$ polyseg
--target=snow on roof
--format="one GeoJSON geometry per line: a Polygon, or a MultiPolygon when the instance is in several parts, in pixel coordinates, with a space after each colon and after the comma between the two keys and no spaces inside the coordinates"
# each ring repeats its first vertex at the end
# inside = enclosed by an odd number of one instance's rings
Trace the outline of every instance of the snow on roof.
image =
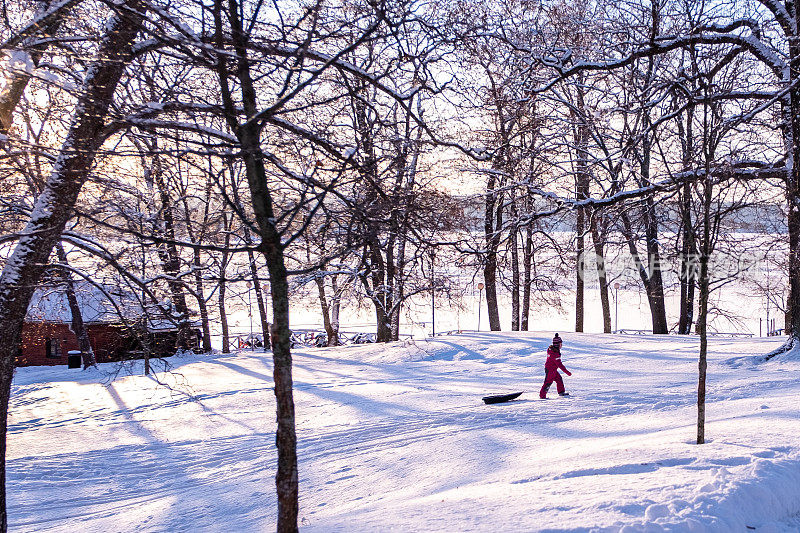
{"type": "MultiPolygon", "coordinates": [[[[143,315],[143,309],[137,298],[131,293],[112,286],[103,286],[102,290],[94,284],[83,281],[75,281],[75,293],[84,323],[89,324],[117,324],[134,322],[143,315]],[[109,296],[113,298],[116,306],[109,300],[109,296]]],[[[36,322],[71,323],[72,317],[64,285],[46,285],[36,289],[29,305],[25,321],[36,322]]],[[[148,322],[150,329],[163,330],[174,329],[175,325],[170,321],[161,317],[151,317],[148,322]]]]}

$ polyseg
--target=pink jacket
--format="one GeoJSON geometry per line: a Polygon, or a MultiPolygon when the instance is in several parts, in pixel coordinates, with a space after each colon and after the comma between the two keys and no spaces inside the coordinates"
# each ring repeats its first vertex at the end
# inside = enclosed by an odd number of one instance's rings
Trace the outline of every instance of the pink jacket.
{"type": "Polygon", "coordinates": [[[563,370],[568,376],[571,376],[571,372],[566,369],[561,361],[561,356],[560,351],[556,350],[551,344],[547,351],[547,358],[545,366],[545,371],[549,373],[550,372],[556,371],[559,369],[563,370]]]}

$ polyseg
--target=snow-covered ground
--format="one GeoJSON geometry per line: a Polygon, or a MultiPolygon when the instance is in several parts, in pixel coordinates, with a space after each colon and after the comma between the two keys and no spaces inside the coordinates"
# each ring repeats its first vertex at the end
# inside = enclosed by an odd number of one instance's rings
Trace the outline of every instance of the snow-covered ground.
{"type": "MultiPolygon", "coordinates": [[[[782,340],[712,339],[710,354],[707,445],[694,445],[698,340],[691,338],[564,333],[564,363],[575,375],[564,378],[573,397],[538,400],[549,333],[474,333],[413,342],[297,351],[294,355],[301,498],[301,530],[307,532],[366,531],[800,531],[800,356],[791,356],[756,365],[748,356],[768,351],[782,340]],[[484,394],[527,390],[518,402],[488,406],[480,401],[484,394]]],[[[237,354],[171,358],[172,372],[156,374],[165,386],[139,374],[110,377],[114,364],[87,371],[30,367],[17,369],[11,404],[8,468],[10,522],[13,531],[274,531],[274,405],[269,354],[244,352],[237,354]]]]}

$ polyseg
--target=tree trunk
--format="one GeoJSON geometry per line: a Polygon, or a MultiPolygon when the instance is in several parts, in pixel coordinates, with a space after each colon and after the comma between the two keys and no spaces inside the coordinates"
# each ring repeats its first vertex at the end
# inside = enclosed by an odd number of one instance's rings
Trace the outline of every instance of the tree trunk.
{"type": "Polygon", "coordinates": [[[10,390],[22,326],[33,292],[51,253],[72,214],[80,191],[88,176],[97,151],[101,145],[104,122],[117,85],[131,56],[131,49],[142,19],[143,6],[136,0],[127,0],[125,16],[114,16],[107,25],[94,61],[87,70],[82,91],[75,108],[74,117],[61,151],[41,194],[37,197],[32,215],[0,276],[0,346],[0,531],[7,532],[8,522],[6,506],[5,462],[7,419],[10,390]]]}
{"type": "MultiPolygon", "coordinates": [[[[695,265],[696,256],[695,232],[692,219],[692,183],[687,180],[683,185],[680,200],[681,231],[680,274],[680,312],[678,328],[678,334],[690,335],[694,317],[695,265]]],[[[678,130],[682,145],[682,166],[684,172],[689,171],[693,168],[695,151],[694,144],[694,129],[693,124],[695,104],[689,102],[687,106],[685,128],[682,119],[677,120],[678,130]]],[[[693,66],[693,75],[696,75],[696,68],[693,66]]]]}
{"type": "Polygon", "coordinates": [[[709,287],[707,258],[701,258],[699,289],[699,302],[698,331],[700,338],[700,349],[698,367],[697,417],[697,444],[703,444],[705,441],[705,411],[706,389],[707,353],[707,321],[709,294],[709,287]]]}
{"type": "Polygon", "coordinates": [[[790,294],[787,300],[787,307],[784,313],[784,332],[786,335],[790,335],[792,330],[791,331],[792,325],[791,315],[792,303],[792,298],[790,294]]]}
{"type": "Polygon", "coordinates": [[[528,331],[529,327],[529,318],[531,298],[532,276],[533,250],[533,227],[531,223],[526,226],[526,231],[523,256],[523,284],[521,330],[528,331]]]}
{"type": "MultiPolygon", "coordinates": [[[[669,329],[667,321],[661,265],[658,226],[654,199],[651,195],[644,198],[644,214],[646,245],[648,260],[649,280],[648,301],[650,306],[653,330],[653,334],[668,334],[669,329]]],[[[653,138],[654,133],[645,131],[642,140],[641,175],[642,186],[649,186],[651,182],[651,157],[653,138]]],[[[661,9],[659,3],[653,2],[651,6],[651,19],[650,38],[654,39],[660,33],[661,9]]],[[[649,57],[646,78],[646,84],[650,84],[654,78],[655,61],[653,57],[649,57]]],[[[642,122],[644,127],[648,129],[652,126],[648,108],[644,109],[642,122]]]]}
{"type": "Polygon", "coordinates": [[[790,74],[789,94],[791,110],[790,115],[791,133],[790,137],[791,157],[791,167],[787,178],[786,191],[788,208],[789,260],[788,268],[789,286],[789,297],[787,303],[787,312],[789,316],[789,326],[786,331],[791,337],[787,344],[787,348],[800,343],[800,89],[796,86],[800,77],[800,42],[798,38],[800,34],[800,16],[794,16],[792,22],[795,35],[789,38],[790,74]]]}
{"type": "Polygon", "coordinates": [[[502,225],[502,200],[494,197],[500,194],[495,191],[491,190],[487,193],[486,206],[485,235],[487,248],[484,269],[484,279],[486,294],[487,309],[491,331],[501,331],[497,291],[497,252],[500,241],[500,229],[502,225]]]}
{"type": "MultiPolygon", "coordinates": [[[[800,343],[800,163],[800,90],[797,86],[800,76],[800,43],[797,36],[800,36],[800,17],[791,16],[790,21],[792,34],[787,36],[788,40],[789,60],[788,79],[784,78],[783,82],[788,88],[788,95],[780,100],[783,125],[784,148],[789,155],[787,162],[788,171],[785,183],[785,192],[788,209],[787,224],[789,245],[788,264],[788,286],[789,290],[784,317],[785,332],[789,337],[782,347],[767,354],[767,359],[788,351],[800,343]]],[[[771,331],[771,325],[767,323],[767,331],[771,331]]]]}
{"type": "Polygon", "coordinates": [[[339,314],[340,312],[341,290],[337,283],[337,275],[333,275],[331,281],[333,292],[333,297],[330,302],[331,320],[331,324],[333,336],[328,338],[328,346],[336,346],[341,344],[339,338],[339,329],[340,325],[339,314]]]}
{"type": "Polygon", "coordinates": [[[227,255],[229,254],[223,249],[220,267],[220,276],[218,294],[218,301],[222,338],[222,353],[230,353],[230,338],[226,307],[226,286],[227,284],[225,272],[228,260],[227,255]]]}
{"type": "Polygon", "coordinates": [[[208,309],[204,295],[204,286],[202,276],[200,253],[200,249],[195,247],[193,251],[193,258],[195,282],[195,288],[200,315],[202,331],[202,348],[206,354],[212,350],[208,309]]]}
{"type": "Polygon", "coordinates": [[[253,282],[253,289],[256,293],[257,306],[259,314],[262,332],[263,345],[265,349],[269,349],[271,345],[269,325],[264,298],[263,299],[262,285],[258,275],[258,270],[254,255],[251,251],[248,251],[248,256],[250,265],[250,269],[253,282]]]}
{"type": "MultiPolygon", "coordinates": [[[[648,299],[648,303],[651,311],[651,318],[653,326],[653,332],[659,334],[664,334],[668,333],[668,329],[666,321],[666,314],[664,306],[663,287],[660,283],[660,274],[658,277],[658,284],[648,272],[648,267],[642,261],[637,248],[631,222],[627,213],[623,212],[620,216],[623,224],[622,230],[630,251],[633,260],[642,281],[648,299]]],[[[656,268],[655,261],[651,261],[650,268],[656,268]]]]}
{"type": "Polygon", "coordinates": [[[325,292],[324,277],[320,276],[315,278],[315,282],[318,288],[319,299],[320,303],[323,320],[323,323],[327,338],[327,346],[337,346],[336,332],[334,330],[331,320],[330,308],[327,297],[325,292]]]}
{"type": "Polygon", "coordinates": [[[176,343],[176,349],[190,349],[191,329],[190,314],[180,274],[181,259],[175,241],[175,226],[172,199],[163,175],[163,171],[155,138],[154,137],[148,147],[151,152],[151,162],[148,180],[152,180],[157,187],[161,204],[161,212],[163,225],[162,232],[166,242],[159,244],[157,251],[163,270],[167,277],[167,284],[170,292],[173,305],[178,315],[178,333],[176,343]]]}
{"type": "MultiPolygon", "coordinates": [[[[84,369],[96,364],[95,356],[90,341],[87,329],[84,323],[81,310],[76,296],[74,283],[70,272],[66,267],[62,272],[62,277],[64,281],[66,294],[71,313],[71,328],[78,340],[84,369]]],[[[56,246],[58,261],[63,265],[68,266],[68,259],[62,244],[59,241],[56,246]]]]}
{"type": "Polygon", "coordinates": [[[230,353],[230,338],[226,307],[226,292],[227,286],[226,271],[229,260],[229,253],[228,248],[230,244],[230,228],[227,214],[223,212],[222,217],[224,236],[224,244],[220,259],[219,270],[218,302],[222,339],[222,353],[230,353]]]}
{"type": "Polygon", "coordinates": [[[497,266],[496,262],[497,254],[494,252],[489,252],[486,259],[486,263],[484,267],[484,279],[486,294],[486,301],[491,331],[501,331],[496,286],[496,274],[497,266]]]}
{"type": "Polygon", "coordinates": [[[379,243],[371,242],[367,245],[368,251],[368,275],[360,276],[363,285],[373,303],[376,317],[376,342],[391,342],[393,338],[392,317],[392,301],[390,289],[386,283],[387,275],[379,243]]]}
{"type": "MultiPolygon", "coordinates": [[[[379,159],[376,153],[374,134],[375,123],[369,116],[369,107],[364,99],[359,98],[354,101],[354,120],[357,139],[364,160],[360,170],[366,189],[366,197],[362,203],[366,206],[363,216],[365,227],[364,235],[365,243],[363,262],[369,272],[359,277],[375,308],[377,342],[389,342],[393,340],[392,318],[395,310],[393,304],[395,274],[394,253],[395,233],[391,230],[387,243],[381,240],[381,228],[385,222],[386,213],[384,209],[378,169],[379,159]]],[[[396,219],[397,213],[393,210],[389,217],[390,229],[397,230],[396,219]]],[[[366,82],[360,81],[360,90],[366,92],[366,82]]]]}
{"type": "MultiPolygon", "coordinates": [[[[298,531],[298,485],[297,442],[292,385],[291,333],[289,322],[289,287],[281,234],[277,228],[271,193],[260,142],[260,125],[253,120],[239,124],[239,103],[232,97],[228,80],[227,55],[220,54],[216,60],[226,120],[238,139],[245,168],[253,208],[261,239],[259,247],[265,258],[270,276],[270,285],[273,308],[272,344],[274,389],[277,407],[276,445],[278,453],[276,480],[278,506],[277,513],[277,533],[294,533],[298,531]]],[[[235,76],[241,92],[241,102],[245,117],[254,117],[257,113],[257,97],[250,70],[247,43],[248,38],[239,15],[240,6],[236,0],[229,0],[225,17],[230,24],[236,67],[235,76]]],[[[222,0],[214,0],[215,44],[219,50],[225,50],[227,41],[223,25],[222,0]]]]}
{"type": "Polygon", "coordinates": [[[695,257],[694,230],[691,218],[691,186],[688,181],[684,186],[683,197],[681,201],[681,223],[682,229],[681,270],[680,283],[681,287],[680,300],[680,313],[678,329],[678,334],[690,335],[694,318],[695,264],[694,266],[695,257]]]}
{"type": "Polygon", "coordinates": [[[145,375],[149,375],[150,371],[149,361],[153,353],[152,340],[148,327],[148,317],[144,315],[143,320],[138,321],[134,329],[137,334],[142,347],[143,355],[144,371],[145,375]]]}
{"type": "Polygon", "coordinates": [[[604,333],[611,333],[611,316],[609,296],[609,290],[604,258],[605,231],[600,232],[598,219],[601,215],[596,211],[592,218],[591,227],[599,284],[599,289],[602,309],[604,333]]]}
{"type": "MultiPolygon", "coordinates": [[[[270,328],[268,320],[265,302],[263,296],[262,285],[258,275],[258,270],[254,255],[252,251],[248,251],[248,257],[251,276],[253,283],[253,288],[256,293],[257,306],[259,314],[263,341],[263,345],[265,349],[270,349],[271,345],[270,334],[270,328]]],[[[244,230],[245,241],[247,245],[252,245],[252,240],[249,229],[245,223],[244,230]]],[[[237,199],[238,204],[238,195],[236,195],[237,199]]]]}
{"type": "Polygon", "coordinates": [[[708,306],[710,294],[709,263],[712,250],[711,211],[713,185],[707,181],[704,185],[703,212],[703,240],[701,247],[699,280],[699,313],[697,327],[700,338],[700,349],[698,367],[697,420],[697,444],[703,444],[705,440],[705,412],[706,390],[708,306]]]}
{"type": "Polygon", "coordinates": [[[658,225],[653,198],[649,197],[645,200],[646,210],[646,232],[649,263],[649,276],[650,280],[648,298],[650,304],[653,330],[653,334],[668,334],[669,330],[666,314],[665,300],[661,267],[658,225]]]}
{"type": "Polygon", "coordinates": [[[369,238],[367,253],[369,268],[369,276],[362,276],[362,281],[374,305],[376,320],[376,342],[392,342],[391,315],[391,294],[386,282],[387,274],[380,244],[375,229],[369,238]]]}
{"type": "Polygon", "coordinates": [[[514,203],[516,199],[512,197],[511,204],[511,214],[514,225],[510,228],[510,240],[509,244],[511,253],[511,265],[512,269],[511,290],[512,307],[511,328],[512,331],[520,331],[520,275],[519,252],[519,230],[515,225],[517,221],[516,207],[514,203]]]}
{"type": "MultiPolygon", "coordinates": [[[[500,190],[503,182],[499,183],[495,172],[489,174],[484,201],[484,235],[486,247],[484,267],[483,271],[486,294],[486,301],[490,327],[491,331],[501,331],[497,293],[497,252],[500,244],[503,219],[502,206],[503,194],[500,190]]],[[[500,170],[503,166],[503,159],[501,154],[492,166],[500,170]]]]}
{"type": "Polygon", "coordinates": [[[397,275],[394,253],[394,248],[397,235],[391,230],[384,248],[386,258],[384,263],[385,271],[385,285],[384,290],[386,297],[384,305],[389,332],[389,341],[394,341],[399,339],[394,335],[394,329],[395,317],[398,317],[398,334],[399,332],[399,306],[394,297],[396,292],[396,288],[395,284],[397,275]]]}
{"type": "MultiPolygon", "coordinates": [[[[298,491],[297,440],[295,428],[295,411],[293,397],[291,342],[291,334],[289,322],[289,290],[288,277],[284,261],[282,245],[278,231],[265,231],[267,238],[262,240],[261,248],[266,258],[271,281],[270,285],[273,307],[273,324],[271,334],[272,343],[274,388],[277,402],[277,417],[276,446],[278,450],[278,464],[276,476],[276,483],[278,499],[278,517],[277,532],[282,533],[297,533],[298,491]]],[[[271,209],[271,202],[267,206],[271,209]]]]}
{"type": "MultiPolygon", "coordinates": [[[[391,337],[393,341],[399,340],[399,335],[401,312],[401,306],[396,303],[393,307],[390,318],[391,337]]],[[[396,302],[399,300],[393,300],[396,302]]]]}
{"type": "Polygon", "coordinates": [[[392,342],[391,316],[385,312],[385,304],[380,302],[375,306],[377,327],[376,336],[376,342],[392,342]]]}
{"type": "MultiPolygon", "coordinates": [[[[642,213],[645,230],[645,247],[647,254],[647,263],[643,263],[637,255],[636,261],[646,290],[651,313],[652,328],[654,334],[667,334],[669,329],[667,322],[661,266],[658,227],[654,198],[649,196],[644,199],[642,213]],[[646,277],[648,282],[643,281],[646,277]]],[[[640,167],[641,173],[641,186],[647,186],[651,184],[650,178],[651,154],[652,147],[650,135],[645,133],[642,142],[640,167]]],[[[629,248],[632,243],[629,239],[629,248]]],[[[644,121],[649,124],[649,119],[644,121]]]]}
{"type": "MultiPolygon", "coordinates": [[[[574,136],[576,160],[575,165],[575,182],[576,200],[580,202],[588,198],[590,193],[589,154],[589,128],[583,89],[580,82],[576,87],[576,103],[579,114],[574,114],[573,119],[577,121],[573,128],[574,136]]],[[[576,207],[576,302],[575,306],[576,314],[575,332],[584,332],[585,306],[585,266],[586,260],[585,249],[586,216],[587,212],[586,207],[576,207]]]]}
{"type": "Polygon", "coordinates": [[[199,244],[193,248],[193,272],[195,280],[195,294],[200,314],[202,337],[202,346],[203,352],[207,353],[212,350],[208,306],[204,293],[203,270],[201,260],[201,250],[199,245],[206,232],[208,225],[212,181],[207,179],[203,218],[200,224],[200,230],[196,236],[192,219],[192,210],[190,206],[186,195],[183,195],[182,200],[184,211],[184,220],[187,233],[191,242],[199,244]]]}
{"type": "Polygon", "coordinates": [[[584,212],[583,208],[579,208],[575,211],[577,216],[576,223],[576,289],[575,312],[576,316],[575,329],[576,332],[583,332],[584,328],[584,290],[585,260],[584,227],[584,212]]]}
{"type": "MultiPolygon", "coordinates": [[[[24,72],[13,72],[9,69],[4,85],[0,89],[0,135],[6,135],[10,132],[13,122],[13,112],[20,101],[31,76],[24,72]]],[[[19,48],[29,54],[33,67],[38,67],[47,45],[43,43],[35,44],[31,41],[54,35],[59,28],[71,5],[78,2],[72,2],[63,6],[40,30],[37,34],[27,39],[19,48]]],[[[34,17],[37,18],[46,13],[52,6],[49,0],[37,2],[38,6],[34,17]]],[[[0,71],[5,70],[0,67],[0,71]]]]}
{"type": "Polygon", "coordinates": [[[392,286],[392,299],[393,305],[390,318],[391,326],[391,336],[394,341],[399,340],[399,334],[401,318],[401,304],[405,298],[404,290],[405,288],[405,258],[406,230],[405,224],[397,229],[398,239],[397,253],[393,255],[393,260],[397,263],[392,270],[394,279],[392,286]]]}

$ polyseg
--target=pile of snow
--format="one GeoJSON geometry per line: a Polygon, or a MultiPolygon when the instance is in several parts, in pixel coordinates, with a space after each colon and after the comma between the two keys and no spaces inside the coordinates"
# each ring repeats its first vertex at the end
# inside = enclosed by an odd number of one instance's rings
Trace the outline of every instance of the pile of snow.
{"type": "Polygon", "coordinates": [[[766,349],[766,353],[758,353],[755,355],[735,356],[726,360],[726,364],[734,368],[738,368],[744,366],[758,366],[768,362],[775,364],[786,361],[800,362],[800,343],[796,343],[788,337],[776,337],[774,343],[770,342],[770,348],[766,349]]]}
{"type": "Polygon", "coordinates": [[[741,531],[757,529],[764,531],[792,530],[800,525],[800,461],[794,460],[772,461],[774,454],[759,452],[771,459],[761,458],[749,463],[742,476],[732,476],[728,469],[721,467],[717,470],[712,481],[698,489],[699,494],[689,500],[674,499],[666,503],[650,505],[645,511],[644,521],[626,526],[621,531],[645,531],[648,521],[652,530],[653,526],[661,526],[664,530],[707,531],[741,531]],[[758,529],[750,524],[759,524],[758,529]]]}
{"type": "MultiPolygon", "coordinates": [[[[707,445],[695,445],[697,338],[565,334],[563,361],[574,376],[564,378],[572,397],[538,400],[546,348],[553,333],[472,333],[421,341],[304,350],[294,353],[302,531],[625,531],[797,531],[800,521],[800,360],[788,357],[757,365],[731,366],[731,357],[748,357],[778,347],[782,339],[711,339],[709,361],[707,445]],[[517,402],[484,406],[482,395],[526,390],[517,402]]],[[[141,361],[122,369],[110,363],[88,371],[31,367],[18,369],[12,393],[8,458],[10,528],[16,531],[259,531],[275,529],[275,488],[274,406],[270,354],[242,352],[235,354],[170,358],[171,371],[158,371],[155,378],[141,376],[141,361]]]]}

